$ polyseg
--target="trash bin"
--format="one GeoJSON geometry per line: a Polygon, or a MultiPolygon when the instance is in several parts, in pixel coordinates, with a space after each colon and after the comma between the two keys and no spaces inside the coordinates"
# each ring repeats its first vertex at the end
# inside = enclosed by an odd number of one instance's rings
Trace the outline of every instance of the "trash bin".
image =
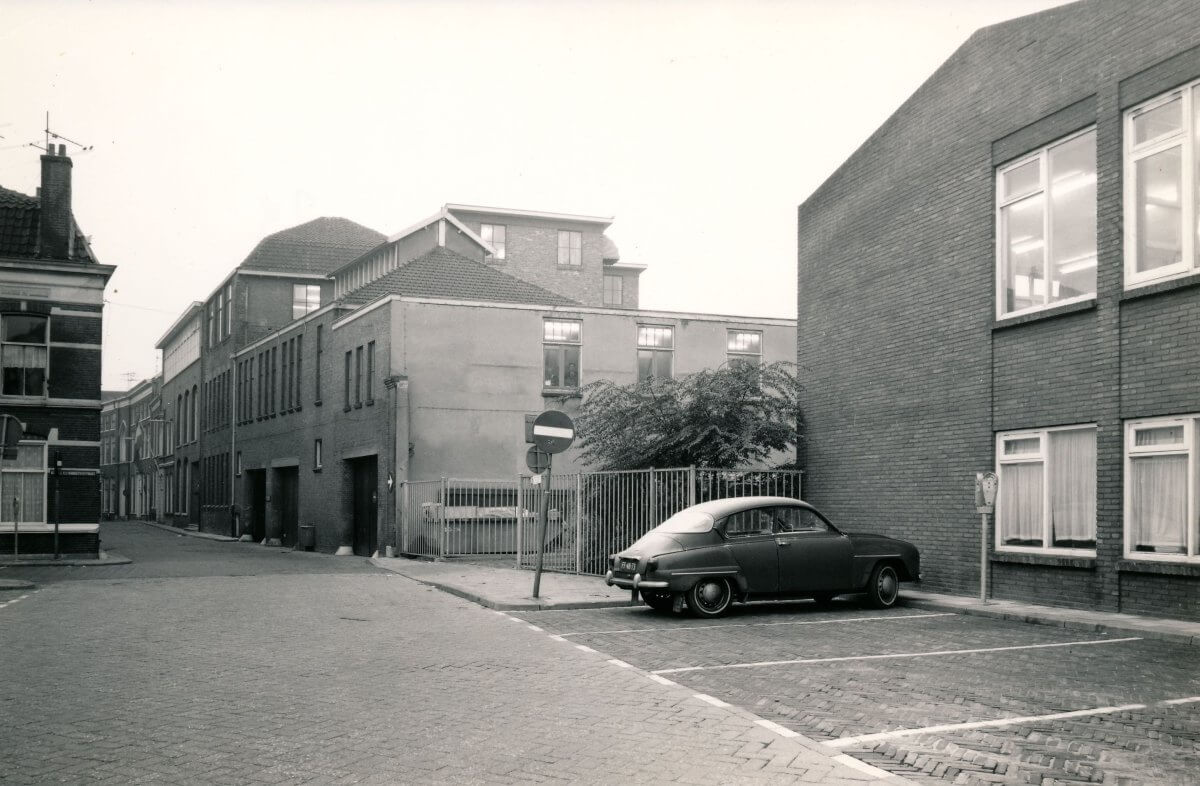
{"type": "Polygon", "coordinates": [[[313,551],[315,548],[315,525],[300,525],[299,530],[299,546],[302,551],[313,551]]]}

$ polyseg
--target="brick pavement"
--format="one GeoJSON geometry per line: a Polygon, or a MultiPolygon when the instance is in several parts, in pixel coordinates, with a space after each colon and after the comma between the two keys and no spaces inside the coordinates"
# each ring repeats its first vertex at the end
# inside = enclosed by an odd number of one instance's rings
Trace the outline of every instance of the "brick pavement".
{"type": "MultiPolygon", "coordinates": [[[[1026,722],[1008,727],[951,731],[899,737],[836,748],[870,764],[921,782],[1026,783],[1093,781],[1137,783],[1193,783],[1200,768],[1200,704],[1162,705],[1160,701],[1200,695],[1200,678],[1194,647],[1160,641],[1143,641],[891,660],[863,660],[670,673],[670,679],[743,708],[812,738],[827,741],[878,732],[1132,704],[1148,704],[1145,709],[1079,718],[1026,722]]],[[[523,612],[520,616],[577,642],[648,669],[795,659],[1104,640],[1115,636],[955,615],[931,617],[911,608],[881,614],[839,602],[831,612],[807,604],[743,609],[721,621],[663,616],[642,608],[592,611],[523,612]]]]}
{"type": "Polygon", "coordinates": [[[284,570],[264,575],[219,575],[251,567],[235,555],[263,556],[260,546],[200,542],[191,562],[167,554],[149,555],[167,545],[135,533],[122,548],[143,558],[120,575],[46,584],[21,602],[0,609],[0,707],[5,739],[0,748],[0,779],[7,783],[525,783],[529,782],[828,783],[863,784],[873,777],[841,764],[806,741],[780,737],[742,712],[696,700],[691,689],[654,683],[641,672],[619,667],[493,612],[395,575],[374,571],[361,559],[267,552],[284,570]]]}

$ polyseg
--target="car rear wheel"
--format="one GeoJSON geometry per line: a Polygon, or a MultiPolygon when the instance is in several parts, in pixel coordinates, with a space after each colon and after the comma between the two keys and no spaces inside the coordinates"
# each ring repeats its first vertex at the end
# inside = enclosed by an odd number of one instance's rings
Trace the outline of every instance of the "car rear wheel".
{"type": "Polygon", "coordinates": [[[651,608],[660,612],[672,612],[674,605],[674,600],[673,593],[667,590],[651,589],[640,589],[639,592],[644,603],[651,608]]]}
{"type": "Polygon", "coordinates": [[[892,607],[898,598],[899,580],[896,571],[890,564],[879,564],[873,570],[869,581],[867,596],[871,606],[881,609],[892,607]]]}
{"type": "Polygon", "coordinates": [[[726,613],[732,601],[732,590],[727,579],[719,577],[706,577],[699,580],[686,594],[686,602],[691,611],[698,616],[705,617],[716,617],[726,613]]]}

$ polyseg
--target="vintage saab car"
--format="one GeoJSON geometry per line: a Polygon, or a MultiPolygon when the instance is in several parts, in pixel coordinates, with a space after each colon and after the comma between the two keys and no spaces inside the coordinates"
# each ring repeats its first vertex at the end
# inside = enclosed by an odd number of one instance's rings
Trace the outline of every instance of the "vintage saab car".
{"type": "Polygon", "coordinates": [[[919,550],[908,542],[877,535],[843,533],[808,503],[784,497],[744,497],[711,501],[686,508],[647,533],[626,550],[611,556],[605,582],[638,591],[646,604],[659,611],[681,610],[683,602],[699,617],[716,617],[726,612],[733,601],[788,598],[813,598],[825,604],[838,594],[865,593],[872,606],[886,609],[896,602],[900,581],[919,581],[919,550]]]}

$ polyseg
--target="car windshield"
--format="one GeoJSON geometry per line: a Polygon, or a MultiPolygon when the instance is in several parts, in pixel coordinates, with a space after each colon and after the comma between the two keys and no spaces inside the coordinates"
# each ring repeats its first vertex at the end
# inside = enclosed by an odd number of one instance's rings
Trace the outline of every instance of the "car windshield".
{"type": "Polygon", "coordinates": [[[711,531],[714,524],[714,518],[709,514],[693,510],[684,510],[672,516],[656,527],[654,531],[658,532],[675,534],[702,533],[711,531]]]}

